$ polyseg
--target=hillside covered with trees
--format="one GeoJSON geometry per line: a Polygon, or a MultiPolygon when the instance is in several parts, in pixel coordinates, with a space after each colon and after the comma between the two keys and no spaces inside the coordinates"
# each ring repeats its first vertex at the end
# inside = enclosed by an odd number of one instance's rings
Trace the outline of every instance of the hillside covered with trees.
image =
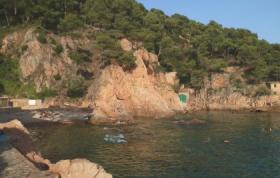
{"type": "MultiPolygon", "coordinates": [[[[14,31],[23,26],[35,25],[40,26],[43,31],[41,39],[44,40],[44,33],[48,32],[52,32],[59,35],[71,34],[74,30],[78,30],[84,28],[93,27],[101,29],[102,33],[97,36],[98,47],[103,50],[104,61],[113,58],[117,58],[117,63],[128,68],[133,67],[133,59],[130,54],[120,54],[115,44],[116,40],[125,37],[132,41],[143,42],[144,46],[150,51],[158,55],[161,65],[157,70],[160,71],[176,71],[181,83],[195,88],[199,88],[203,87],[203,78],[213,72],[222,72],[223,67],[232,66],[239,66],[245,69],[245,73],[244,77],[249,84],[256,84],[265,81],[276,81],[280,80],[280,44],[271,44],[263,40],[259,40],[257,35],[245,29],[240,29],[226,28],[214,21],[209,22],[209,24],[205,25],[178,14],[170,16],[165,15],[161,10],[153,9],[149,10],[145,9],[143,5],[134,0],[0,0],[0,39],[9,32],[14,31]]],[[[16,85],[20,85],[18,68],[13,60],[4,60],[9,57],[1,55],[0,60],[0,94],[9,84],[8,80],[16,81],[16,85]]],[[[84,59],[77,59],[78,62],[84,59]]],[[[56,49],[59,51],[63,49],[56,49]]]]}

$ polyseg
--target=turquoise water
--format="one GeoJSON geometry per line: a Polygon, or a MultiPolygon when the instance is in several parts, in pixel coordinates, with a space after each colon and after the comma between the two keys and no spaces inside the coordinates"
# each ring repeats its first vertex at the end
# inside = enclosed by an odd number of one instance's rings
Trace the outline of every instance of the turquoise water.
{"type": "Polygon", "coordinates": [[[212,112],[210,113],[199,113],[188,115],[175,117],[171,119],[157,120],[140,119],[136,121],[136,124],[128,126],[102,127],[95,127],[87,125],[50,126],[46,127],[40,126],[33,126],[29,128],[38,147],[44,156],[52,161],[57,161],[62,159],[85,158],[102,165],[106,171],[111,173],[117,178],[232,178],[272,178],[280,177],[280,114],[266,113],[242,113],[220,112],[212,112]],[[173,121],[180,120],[188,120],[193,118],[202,119],[207,121],[207,125],[194,126],[179,124],[173,121]],[[105,135],[123,134],[127,143],[117,144],[113,144],[104,140],[105,135]],[[231,141],[225,145],[224,140],[231,141]],[[273,130],[269,133],[270,128],[273,130]]]}

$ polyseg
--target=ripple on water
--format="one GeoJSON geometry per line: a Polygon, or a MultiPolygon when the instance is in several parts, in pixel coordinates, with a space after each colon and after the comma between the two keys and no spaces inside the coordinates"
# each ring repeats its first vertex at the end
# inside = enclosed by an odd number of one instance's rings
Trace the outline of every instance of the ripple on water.
{"type": "MultiPolygon", "coordinates": [[[[127,126],[119,126],[112,129],[104,129],[104,127],[96,127],[85,125],[55,126],[45,127],[34,126],[29,129],[39,134],[39,139],[35,140],[39,150],[48,158],[55,161],[72,158],[83,157],[100,164],[117,178],[137,178],[143,177],[147,178],[152,177],[181,178],[190,177],[221,178],[250,177],[259,178],[268,177],[273,178],[279,177],[280,173],[280,114],[266,113],[249,113],[212,112],[208,113],[195,113],[191,115],[177,116],[173,119],[188,119],[196,118],[206,120],[208,124],[201,126],[179,125],[169,120],[137,120],[135,125],[127,126]],[[128,143],[120,144],[111,144],[103,140],[107,133],[112,135],[123,134],[128,143]],[[272,128],[272,132],[266,132],[267,128],[272,128]],[[226,139],[230,142],[227,144],[223,143],[226,139]]],[[[38,137],[38,135],[31,135],[38,137]]]]}

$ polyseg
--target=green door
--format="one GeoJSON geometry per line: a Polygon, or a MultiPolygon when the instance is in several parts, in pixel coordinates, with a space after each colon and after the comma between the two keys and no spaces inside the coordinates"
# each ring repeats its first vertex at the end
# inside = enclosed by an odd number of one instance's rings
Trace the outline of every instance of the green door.
{"type": "Polygon", "coordinates": [[[187,96],[184,94],[179,94],[179,98],[182,103],[187,103],[187,96]]]}

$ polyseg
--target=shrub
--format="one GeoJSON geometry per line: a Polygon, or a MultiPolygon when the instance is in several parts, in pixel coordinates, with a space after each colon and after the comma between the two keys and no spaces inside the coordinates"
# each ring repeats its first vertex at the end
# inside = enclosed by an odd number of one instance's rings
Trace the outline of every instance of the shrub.
{"type": "Polygon", "coordinates": [[[159,73],[166,72],[166,69],[160,65],[157,65],[154,70],[156,72],[154,73],[159,73]]]}
{"type": "Polygon", "coordinates": [[[71,51],[69,55],[71,59],[75,61],[78,64],[82,64],[91,62],[91,57],[92,55],[90,51],[83,49],[79,48],[75,51],[71,51]]]}
{"type": "Polygon", "coordinates": [[[16,94],[22,84],[19,79],[19,68],[18,61],[14,59],[7,58],[6,56],[0,55],[0,82],[2,85],[4,89],[3,93],[12,96],[16,94]]]}
{"type": "Polygon", "coordinates": [[[132,53],[127,52],[125,53],[124,53],[118,57],[117,58],[117,63],[125,70],[130,70],[135,68],[136,66],[134,57],[132,53]]]}
{"type": "Polygon", "coordinates": [[[72,31],[81,27],[82,27],[83,23],[79,17],[77,15],[73,14],[69,14],[67,15],[62,19],[61,19],[59,24],[58,25],[58,30],[61,32],[67,32],[72,31]]]}
{"type": "Polygon", "coordinates": [[[57,81],[61,80],[61,78],[60,74],[56,74],[54,77],[55,80],[57,81]]]}
{"type": "Polygon", "coordinates": [[[54,50],[57,55],[61,54],[64,50],[64,49],[61,44],[57,44],[53,50],[54,50]]]}
{"type": "Polygon", "coordinates": [[[4,94],[5,93],[5,89],[3,84],[1,82],[0,85],[0,95],[4,94]]]}
{"type": "Polygon", "coordinates": [[[119,41],[116,39],[117,37],[116,33],[112,32],[110,33],[101,33],[97,34],[96,38],[97,44],[96,44],[98,48],[102,50],[102,56],[104,64],[109,64],[116,63],[120,66],[125,70],[130,70],[136,67],[135,60],[133,54],[130,52],[124,52],[121,48],[119,41]]]}
{"type": "Polygon", "coordinates": [[[204,78],[206,75],[205,71],[201,70],[193,70],[191,76],[191,78],[190,83],[193,88],[199,89],[203,87],[204,83],[204,78]]]}
{"type": "Polygon", "coordinates": [[[262,85],[258,86],[258,87],[255,92],[254,96],[256,97],[270,95],[271,92],[270,91],[267,87],[266,85],[262,85]]]}
{"type": "Polygon", "coordinates": [[[67,94],[68,97],[73,98],[80,98],[84,96],[85,94],[85,87],[77,86],[79,87],[73,87],[68,89],[67,94]]]}
{"type": "Polygon", "coordinates": [[[231,82],[234,88],[235,87],[237,89],[242,89],[246,86],[245,85],[242,81],[241,79],[237,78],[235,80],[234,78],[231,82]]]}
{"type": "Polygon", "coordinates": [[[37,34],[37,39],[40,43],[45,44],[47,43],[46,34],[46,33],[42,31],[38,31],[40,32],[37,34]]]}
{"type": "Polygon", "coordinates": [[[28,49],[28,46],[27,45],[23,45],[21,49],[23,53],[24,52],[28,49]]]}
{"type": "Polygon", "coordinates": [[[117,50],[121,50],[120,44],[119,44],[117,40],[113,38],[110,34],[106,33],[100,33],[96,35],[96,39],[98,47],[104,50],[106,49],[117,50]]]}
{"type": "Polygon", "coordinates": [[[53,45],[57,45],[57,43],[54,38],[50,37],[49,40],[50,38],[50,43],[53,45]]]}
{"type": "Polygon", "coordinates": [[[50,89],[46,88],[45,87],[42,91],[37,94],[39,98],[43,99],[51,97],[53,97],[57,96],[57,91],[55,90],[50,89]]]}
{"type": "Polygon", "coordinates": [[[68,88],[67,95],[68,97],[73,98],[80,98],[84,96],[86,91],[86,88],[83,81],[81,80],[74,80],[70,81],[68,88]]]}

